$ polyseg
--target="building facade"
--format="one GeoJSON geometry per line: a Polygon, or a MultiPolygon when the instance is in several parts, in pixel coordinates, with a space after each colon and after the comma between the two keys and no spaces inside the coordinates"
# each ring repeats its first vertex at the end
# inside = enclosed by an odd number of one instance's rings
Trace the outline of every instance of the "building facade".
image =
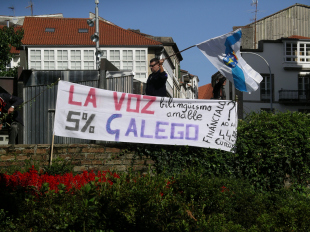
{"type": "Polygon", "coordinates": [[[243,57],[251,67],[252,67],[263,76],[263,79],[258,90],[250,94],[244,94],[243,101],[243,111],[244,116],[252,111],[258,112],[262,110],[269,111],[289,111],[310,112],[310,37],[293,36],[288,38],[284,38],[277,40],[272,40],[260,41],[258,49],[244,50],[243,57]],[[253,52],[260,55],[268,62],[266,63],[259,57],[249,53],[253,52]]]}
{"type": "Polygon", "coordinates": [[[242,42],[241,53],[246,62],[255,70],[263,76],[263,79],[258,90],[251,93],[244,93],[236,90],[235,98],[238,102],[238,114],[239,118],[245,117],[249,112],[254,111],[266,110],[275,111],[307,111],[308,107],[304,100],[290,101],[287,94],[295,92],[295,99],[299,93],[297,92],[303,88],[298,86],[305,86],[303,76],[308,74],[309,61],[308,56],[309,50],[308,38],[310,38],[310,6],[300,4],[296,4],[291,6],[257,21],[242,27],[233,27],[234,30],[238,28],[242,28],[242,42]],[[269,67],[271,71],[270,76],[269,67]]]}

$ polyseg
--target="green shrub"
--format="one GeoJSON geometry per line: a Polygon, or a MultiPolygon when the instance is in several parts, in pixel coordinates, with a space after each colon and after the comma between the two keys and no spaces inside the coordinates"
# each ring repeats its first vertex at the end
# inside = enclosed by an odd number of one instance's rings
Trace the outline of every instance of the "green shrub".
{"type": "Polygon", "coordinates": [[[73,165],[71,160],[66,160],[58,158],[59,159],[54,160],[52,164],[53,165],[48,165],[43,167],[44,173],[46,173],[50,175],[65,175],[63,174],[74,172],[74,165],[73,165]]]}
{"type": "Polygon", "coordinates": [[[238,137],[236,142],[235,153],[213,149],[192,147],[176,146],[150,145],[140,144],[128,147],[141,156],[145,155],[151,157],[155,162],[155,167],[157,172],[172,175],[179,173],[188,168],[195,167],[204,169],[205,174],[215,176],[224,176],[237,178],[248,179],[257,189],[264,190],[277,190],[282,189],[286,180],[287,182],[297,189],[307,185],[310,178],[310,116],[299,112],[291,112],[271,114],[264,111],[260,113],[251,113],[243,120],[239,120],[238,127],[238,137]]]}
{"type": "Polygon", "coordinates": [[[136,173],[122,174],[120,179],[113,179],[113,186],[107,182],[103,183],[90,182],[73,194],[60,190],[57,194],[53,191],[46,191],[46,186],[41,189],[42,196],[34,196],[18,190],[14,191],[1,187],[0,192],[6,192],[20,204],[15,204],[15,209],[0,210],[0,224],[2,231],[69,231],[111,231],[115,232],[124,231],[248,231],[307,231],[310,226],[310,205],[309,190],[305,189],[302,193],[284,189],[274,192],[263,192],[255,190],[249,181],[240,179],[216,177],[210,178],[202,170],[192,169],[170,178],[163,174],[155,175],[146,175],[140,176],[136,173]]]}
{"type": "Polygon", "coordinates": [[[240,121],[238,127],[238,137],[236,145],[236,156],[234,160],[235,165],[234,168],[236,177],[241,177],[249,179],[257,188],[268,189],[281,189],[287,176],[291,182],[297,186],[297,184],[305,186],[310,176],[310,145],[309,141],[310,137],[310,117],[306,114],[296,112],[292,112],[272,114],[263,111],[261,114],[253,113],[246,117],[245,121],[240,121]]]}

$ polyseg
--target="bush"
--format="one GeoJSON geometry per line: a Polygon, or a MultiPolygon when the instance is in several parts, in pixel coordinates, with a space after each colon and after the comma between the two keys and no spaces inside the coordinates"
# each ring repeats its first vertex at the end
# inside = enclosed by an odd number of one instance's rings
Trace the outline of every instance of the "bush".
{"type": "Polygon", "coordinates": [[[113,182],[103,181],[96,179],[83,183],[80,188],[72,189],[66,192],[66,185],[58,185],[58,191],[52,190],[43,184],[38,191],[23,191],[28,188],[33,189],[30,185],[23,188],[13,188],[2,186],[0,192],[4,198],[10,196],[20,203],[15,205],[16,209],[8,208],[6,212],[0,209],[0,221],[1,231],[84,231],[111,231],[115,232],[122,231],[247,231],[307,231],[310,226],[309,218],[310,214],[310,205],[309,190],[304,190],[302,194],[283,189],[276,192],[257,192],[250,183],[240,179],[216,177],[210,178],[199,170],[191,169],[169,178],[162,174],[152,175],[124,174],[117,178],[111,173],[105,173],[106,179],[113,182]]]}
{"type": "Polygon", "coordinates": [[[192,167],[203,168],[206,175],[231,177],[245,179],[249,180],[257,189],[264,190],[278,190],[283,188],[285,180],[295,188],[298,189],[309,184],[308,182],[310,175],[310,119],[309,115],[297,112],[292,112],[271,114],[263,111],[262,113],[251,113],[243,120],[239,120],[238,127],[238,137],[236,142],[235,153],[212,149],[179,146],[137,145],[130,147],[139,155],[145,155],[150,157],[156,162],[155,166],[158,173],[165,173],[168,175],[172,175],[176,173],[182,173],[184,169],[192,167]]]}
{"type": "Polygon", "coordinates": [[[236,156],[234,162],[236,164],[234,167],[236,177],[241,177],[249,179],[257,188],[268,189],[270,190],[283,188],[286,178],[296,186],[301,185],[306,186],[310,176],[310,145],[309,141],[310,137],[310,117],[306,114],[296,112],[292,112],[272,114],[263,111],[261,114],[253,113],[247,116],[245,120],[240,122],[238,126],[238,137],[236,145],[236,156]]]}
{"type": "Polygon", "coordinates": [[[53,165],[48,165],[43,168],[45,173],[51,175],[65,175],[63,174],[74,172],[74,165],[73,165],[71,160],[57,159],[51,164],[53,165]]]}

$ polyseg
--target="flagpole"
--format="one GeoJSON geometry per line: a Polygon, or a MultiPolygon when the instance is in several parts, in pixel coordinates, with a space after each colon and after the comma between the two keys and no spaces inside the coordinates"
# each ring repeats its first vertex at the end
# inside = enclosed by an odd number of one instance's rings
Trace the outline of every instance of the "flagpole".
{"type": "Polygon", "coordinates": [[[50,161],[50,166],[52,166],[53,152],[54,143],[54,139],[55,133],[53,133],[52,140],[51,148],[50,161]]]}
{"type": "Polygon", "coordinates": [[[270,79],[270,108],[271,112],[273,112],[273,108],[272,97],[273,92],[272,91],[272,78],[270,65],[268,63],[262,56],[256,53],[250,52],[240,52],[242,55],[242,53],[247,54],[253,54],[258,56],[264,60],[267,65],[269,69],[270,79]]]}
{"type": "Polygon", "coordinates": [[[189,47],[182,50],[167,57],[162,60],[165,60],[180,53],[189,49],[196,46],[197,45],[193,45],[189,47]]]}

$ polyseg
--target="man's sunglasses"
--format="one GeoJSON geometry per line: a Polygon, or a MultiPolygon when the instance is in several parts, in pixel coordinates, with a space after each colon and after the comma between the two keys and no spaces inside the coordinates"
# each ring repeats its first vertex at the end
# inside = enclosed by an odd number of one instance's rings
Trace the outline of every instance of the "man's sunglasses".
{"type": "Polygon", "coordinates": [[[153,64],[155,65],[149,65],[150,69],[151,68],[158,64],[158,63],[153,64]]]}

